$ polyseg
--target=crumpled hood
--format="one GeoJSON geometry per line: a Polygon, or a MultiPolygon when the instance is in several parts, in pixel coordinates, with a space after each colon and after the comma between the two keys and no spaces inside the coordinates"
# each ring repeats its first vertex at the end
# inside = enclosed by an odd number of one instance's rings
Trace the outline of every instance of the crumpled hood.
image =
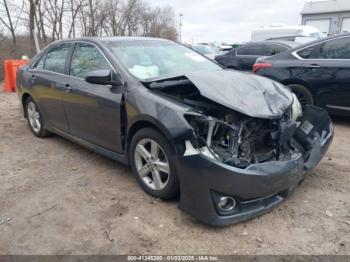
{"type": "Polygon", "coordinates": [[[202,96],[214,101],[222,105],[252,117],[264,118],[268,118],[268,119],[281,117],[287,108],[290,107],[293,102],[293,97],[292,92],[279,83],[266,78],[247,73],[243,73],[232,70],[221,70],[217,71],[202,71],[189,73],[184,75],[196,86],[202,96]]]}

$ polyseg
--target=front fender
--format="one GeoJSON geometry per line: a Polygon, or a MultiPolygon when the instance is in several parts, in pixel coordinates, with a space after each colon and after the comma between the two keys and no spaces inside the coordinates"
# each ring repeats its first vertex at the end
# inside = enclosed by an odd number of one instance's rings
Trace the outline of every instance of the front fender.
{"type": "Polygon", "coordinates": [[[191,108],[165,95],[159,94],[145,88],[139,88],[126,96],[125,106],[126,106],[128,132],[136,124],[142,121],[150,123],[160,129],[169,141],[175,140],[192,133],[192,127],[187,122],[184,116],[191,108]],[[140,99],[141,96],[144,99],[140,99]],[[138,99],[134,98],[138,97],[138,99]]]}

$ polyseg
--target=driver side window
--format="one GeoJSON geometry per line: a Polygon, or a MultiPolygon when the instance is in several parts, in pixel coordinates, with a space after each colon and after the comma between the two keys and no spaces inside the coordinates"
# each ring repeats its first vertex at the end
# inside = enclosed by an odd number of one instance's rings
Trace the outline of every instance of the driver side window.
{"type": "Polygon", "coordinates": [[[100,50],[93,45],[86,43],[77,43],[74,48],[70,68],[70,75],[76,77],[84,79],[88,73],[97,70],[110,70],[111,68],[108,62],[103,55],[100,50]]]}

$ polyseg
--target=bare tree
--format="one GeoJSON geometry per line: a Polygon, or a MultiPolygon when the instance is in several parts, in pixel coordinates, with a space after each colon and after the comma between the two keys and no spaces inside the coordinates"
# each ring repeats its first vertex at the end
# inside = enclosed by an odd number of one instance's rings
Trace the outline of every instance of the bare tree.
{"type": "MultiPolygon", "coordinates": [[[[12,37],[12,41],[15,48],[17,43],[16,38],[16,29],[22,13],[24,8],[24,4],[22,1],[19,11],[14,11],[10,9],[10,5],[7,0],[2,0],[0,3],[1,10],[0,13],[0,20],[3,25],[9,30],[12,37]]],[[[17,6],[16,9],[18,9],[17,6]]]]}
{"type": "Polygon", "coordinates": [[[81,9],[85,6],[86,6],[84,0],[70,0],[70,1],[71,21],[69,27],[68,33],[68,37],[76,37],[76,20],[79,13],[81,9]]]}
{"type": "Polygon", "coordinates": [[[174,19],[175,15],[173,9],[169,6],[163,6],[165,7],[145,8],[142,14],[140,23],[142,26],[141,32],[139,32],[140,35],[152,37],[159,37],[168,39],[172,40],[176,40],[177,36],[177,32],[174,19]]]}
{"type": "Polygon", "coordinates": [[[29,2],[29,31],[31,43],[31,47],[32,53],[35,53],[34,39],[35,25],[35,18],[37,6],[39,2],[39,0],[28,0],[29,2]]]}
{"type": "Polygon", "coordinates": [[[35,14],[36,28],[38,32],[39,37],[45,46],[46,45],[47,45],[49,40],[49,36],[48,38],[47,33],[48,27],[47,29],[45,18],[45,14],[46,12],[43,4],[41,3],[46,0],[38,0],[37,8],[35,14]]]}
{"type": "Polygon", "coordinates": [[[177,33],[174,21],[174,12],[172,8],[168,6],[162,7],[151,7],[143,0],[15,0],[0,0],[0,24],[6,29],[5,36],[10,35],[15,48],[20,31],[22,33],[28,32],[32,54],[35,54],[34,39],[34,32],[36,31],[38,35],[40,44],[44,46],[57,39],[61,39],[65,37],[92,36],[99,36],[103,35],[110,36],[144,36],[161,37],[176,40],[177,33]],[[15,5],[21,3],[20,7],[15,5]]]}
{"type": "Polygon", "coordinates": [[[104,14],[106,18],[104,27],[103,29],[106,35],[111,36],[115,36],[120,34],[120,20],[122,12],[122,9],[120,0],[106,0],[104,8],[104,14]]]}
{"type": "Polygon", "coordinates": [[[46,26],[47,29],[48,27],[51,31],[51,40],[62,39],[63,37],[63,19],[64,15],[67,10],[66,7],[65,9],[67,0],[46,0],[42,2],[44,7],[44,17],[47,21],[48,22],[46,26]]]}

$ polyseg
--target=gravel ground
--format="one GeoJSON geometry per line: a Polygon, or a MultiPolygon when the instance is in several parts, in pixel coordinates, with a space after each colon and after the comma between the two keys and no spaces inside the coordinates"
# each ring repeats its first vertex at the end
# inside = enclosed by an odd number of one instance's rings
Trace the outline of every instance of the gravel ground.
{"type": "Polygon", "coordinates": [[[125,254],[129,253],[152,254],[323,254],[350,254],[350,118],[334,118],[336,135],[333,143],[326,157],[287,201],[267,215],[236,225],[223,228],[213,228],[202,225],[178,209],[176,202],[164,202],[150,197],[140,189],[129,168],[98,155],[57,136],[41,139],[34,137],[31,133],[20,113],[17,95],[0,93],[0,254],[125,254]]]}

